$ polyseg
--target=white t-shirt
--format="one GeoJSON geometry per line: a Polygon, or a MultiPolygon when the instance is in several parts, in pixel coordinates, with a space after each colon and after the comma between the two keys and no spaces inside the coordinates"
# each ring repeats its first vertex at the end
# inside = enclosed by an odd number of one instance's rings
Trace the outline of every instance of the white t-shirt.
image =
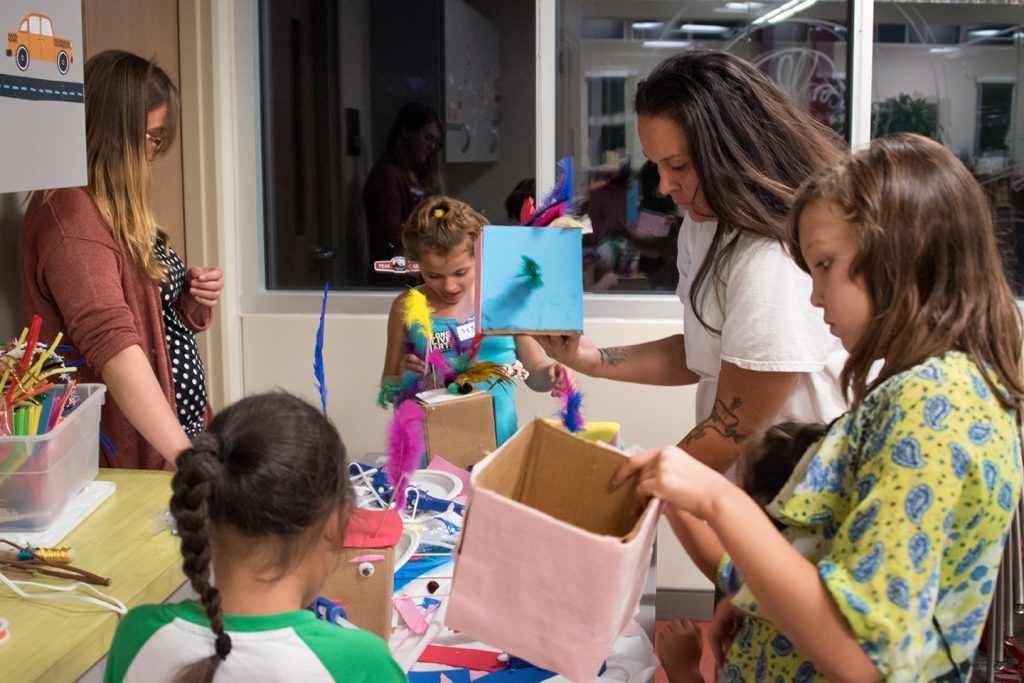
{"type": "Polygon", "coordinates": [[[721,331],[721,336],[708,332],[691,308],[689,291],[714,238],[717,222],[694,223],[687,215],[680,229],[678,240],[678,268],[680,277],[677,293],[684,306],[684,335],[687,367],[700,376],[697,392],[697,421],[702,421],[712,414],[721,364],[724,360],[747,370],[801,373],[793,392],[782,407],[776,421],[790,420],[828,422],[846,410],[847,405],[840,389],[839,376],[847,356],[838,338],[831,335],[820,310],[810,305],[811,279],[796,264],[776,240],[742,235],[717,278],[713,272],[705,277],[698,298],[701,316],[712,327],[721,331]]]}

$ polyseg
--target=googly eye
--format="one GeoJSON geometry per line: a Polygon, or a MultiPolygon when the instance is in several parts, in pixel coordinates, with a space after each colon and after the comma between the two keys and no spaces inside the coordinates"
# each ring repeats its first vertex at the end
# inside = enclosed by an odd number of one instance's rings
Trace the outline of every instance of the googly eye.
{"type": "Polygon", "coordinates": [[[374,574],[375,568],[371,562],[361,562],[358,567],[358,571],[359,575],[365,578],[369,578],[374,574]]]}

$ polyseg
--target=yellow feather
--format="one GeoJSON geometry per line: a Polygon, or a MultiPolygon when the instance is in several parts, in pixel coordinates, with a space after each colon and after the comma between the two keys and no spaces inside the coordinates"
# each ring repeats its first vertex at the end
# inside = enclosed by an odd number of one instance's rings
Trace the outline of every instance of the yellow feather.
{"type": "Polygon", "coordinates": [[[404,303],[404,322],[407,329],[411,330],[414,325],[419,325],[422,333],[427,340],[432,339],[432,329],[431,316],[433,312],[424,294],[415,288],[411,288],[404,303]]]}
{"type": "Polygon", "coordinates": [[[504,366],[493,362],[483,361],[476,364],[472,367],[457,376],[456,381],[461,384],[467,382],[473,384],[484,382],[490,382],[492,387],[501,384],[507,383],[511,384],[512,380],[504,370],[504,366]]]}

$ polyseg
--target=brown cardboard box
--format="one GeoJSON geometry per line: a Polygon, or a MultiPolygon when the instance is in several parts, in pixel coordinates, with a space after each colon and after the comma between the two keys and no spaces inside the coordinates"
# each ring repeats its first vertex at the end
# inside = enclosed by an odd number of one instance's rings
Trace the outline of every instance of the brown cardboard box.
{"type": "Polygon", "coordinates": [[[425,431],[428,459],[439,455],[449,462],[463,468],[472,466],[496,448],[495,426],[492,397],[488,392],[474,387],[472,392],[464,395],[452,394],[445,389],[437,389],[418,394],[417,399],[425,414],[425,431]]]}
{"type": "Polygon", "coordinates": [[[347,614],[348,621],[365,630],[371,631],[387,641],[391,634],[393,601],[395,546],[403,531],[400,516],[392,509],[381,526],[382,511],[356,508],[350,520],[344,548],[338,565],[325,581],[321,594],[330,600],[340,602],[347,614]]]}
{"type": "Polygon", "coordinates": [[[628,457],[608,446],[586,442],[537,418],[474,468],[465,524],[457,551],[446,626],[576,681],[593,680],[612,645],[636,613],[650,563],[661,503],[652,500],[641,514],[634,511],[636,475],[616,489],[610,486],[611,477],[628,457]]]}

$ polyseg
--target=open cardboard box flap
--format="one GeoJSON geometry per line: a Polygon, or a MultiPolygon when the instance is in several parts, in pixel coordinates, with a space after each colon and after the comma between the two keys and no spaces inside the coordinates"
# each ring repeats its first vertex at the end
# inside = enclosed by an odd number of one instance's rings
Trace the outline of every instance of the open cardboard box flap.
{"type": "Polygon", "coordinates": [[[636,475],[619,487],[613,488],[610,483],[613,475],[629,458],[619,451],[602,443],[590,444],[538,418],[527,425],[499,451],[493,453],[477,465],[472,478],[474,487],[488,489],[556,519],[596,535],[620,537],[623,542],[631,540],[639,529],[644,514],[634,511],[636,475]]]}
{"type": "Polygon", "coordinates": [[[593,680],[616,638],[634,619],[650,563],[661,503],[653,500],[640,514],[633,510],[636,477],[613,490],[608,482],[628,457],[606,445],[587,442],[537,419],[521,429],[515,436],[473,468],[473,488],[457,553],[454,578],[446,620],[447,626],[575,681],[593,680]]]}

